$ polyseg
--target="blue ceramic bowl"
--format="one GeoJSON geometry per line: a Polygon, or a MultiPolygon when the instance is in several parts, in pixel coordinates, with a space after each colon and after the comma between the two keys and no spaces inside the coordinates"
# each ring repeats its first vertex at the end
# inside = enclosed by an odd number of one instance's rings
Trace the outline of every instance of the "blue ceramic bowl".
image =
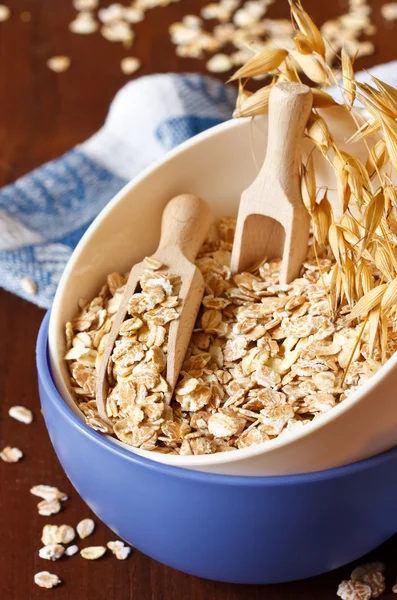
{"type": "Polygon", "coordinates": [[[142,458],[115,444],[91,429],[68,407],[56,389],[50,372],[47,352],[48,314],[42,324],[37,343],[37,363],[40,394],[44,416],[52,443],[65,472],[78,492],[98,517],[119,536],[150,557],[181,571],[213,580],[237,583],[275,583],[310,577],[339,567],[363,555],[392,536],[397,530],[397,449],[358,463],[322,472],[282,477],[235,477],[202,473],[168,466],[142,458]]]}

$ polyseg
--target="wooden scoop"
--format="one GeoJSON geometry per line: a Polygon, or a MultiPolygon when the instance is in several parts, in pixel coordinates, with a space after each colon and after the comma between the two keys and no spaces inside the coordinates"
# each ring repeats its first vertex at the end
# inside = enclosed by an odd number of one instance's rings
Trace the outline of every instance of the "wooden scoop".
{"type": "MultiPolygon", "coordinates": [[[[171,322],[169,331],[166,376],[170,389],[166,401],[170,401],[186,352],[204,292],[204,279],[198,268],[193,264],[197,254],[207,235],[212,221],[212,211],[204,201],[192,195],[185,194],[173,198],[167,205],[163,212],[160,245],[152,257],[164,265],[164,271],[181,276],[180,303],[180,315],[178,319],[171,322]]],[[[126,317],[128,301],[135,292],[141,275],[148,267],[144,261],[132,267],[120,305],[114,320],[103,355],[99,370],[96,387],[96,399],[98,411],[102,419],[109,423],[106,411],[106,401],[108,393],[108,382],[107,373],[109,361],[121,326],[126,317]]]]}
{"type": "Polygon", "coordinates": [[[246,270],[264,259],[280,257],[283,261],[280,276],[280,283],[288,283],[297,277],[307,253],[310,219],[301,197],[299,171],[301,159],[301,145],[305,128],[312,106],[312,93],[308,86],[294,82],[276,83],[271,92],[269,100],[268,139],[266,158],[258,175],[254,181],[242,194],[239,210],[231,262],[231,269],[233,274],[246,270]]]}

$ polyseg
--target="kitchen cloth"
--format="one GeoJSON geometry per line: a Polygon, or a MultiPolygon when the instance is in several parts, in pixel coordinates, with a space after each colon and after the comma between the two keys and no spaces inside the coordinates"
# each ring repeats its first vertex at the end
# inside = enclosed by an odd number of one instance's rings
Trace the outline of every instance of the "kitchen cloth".
{"type": "MultiPolygon", "coordinates": [[[[130,180],[177,145],[198,133],[231,118],[236,98],[236,89],[212,78],[196,74],[164,74],[143,77],[127,84],[116,94],[103,127],[83,144],[79,145],[59,158],[47,163],[0,190],[0,286],[47,309],[51,304],[59,279],[74,248],[87,228],[107,202],[130,180]],[[29,293],[22,284],[25,277],[33,281],[37,289],[35,294],[29,293]]],[[[370,72],[397,88],[397,61],[373,68],[370,72]]],[[[369,80],[369,73],[359,73],[360,80],[369,80]]],[[[330,91],[338,97],[337,90],[330,91]]]]}

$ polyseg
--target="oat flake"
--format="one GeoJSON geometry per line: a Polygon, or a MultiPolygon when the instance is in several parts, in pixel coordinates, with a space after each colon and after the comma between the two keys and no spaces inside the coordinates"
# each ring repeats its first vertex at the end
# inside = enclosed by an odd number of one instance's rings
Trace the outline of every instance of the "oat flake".
{"type": "Polygon", "coordinates": [[[84,35],[89,35],[96,32],[99,26],[98,22],[93,18],[92,13],[88,12],[80,12],[77,16],[74,21],[69,24],[69,30],[75,34],[84,35]]]}
{"type": "MultiPolygon", "coordinates": [[[[37,294],[37,286],[35,282],[31,279],[27,277],[24,277],[21,281],[21,288],[27,293],[31,295],[33,295],[37,294]]],[[[50,59],[47,63],[50,69],[51,68],[52,68],[48,63],[52,60],[54,60],[54,59],[50,59]]],[[[57,58],[61,58],[59,57],[54,57],[57,58]]],[[[54,70],[56,69],[51,69],[54,70]]]]}
{"type": "Polygon", "coordinates": [[[57,544],[59,542],[58,537],[58,526],[54,525],[46,524],[43,528],[41,540],[42,542],[45,546],[57,544]]]}
{"type": "Polygon", "coordinates": [[[206,66],[208,71],[214,73],[220,73],[229,71],[233,67],[233,63],[231,59],[228,55],[219,53],[221,54],[216,54],[211,58],[207,61],[206,66]]]}
{"type": "Polygon", "coordinates": [[[76,527],[77,532],[80,538],[80,539],[84,539],[91,535],[94,531],[95,527],[95,523],[92,519],[88,518],[79,522],[76,527]]]}
{"type": "Polygon", "coordinates": [[[107,546],[116,557],[119,560],[125,560],[130,555],[131,551],[131,547],[127,546],[121,541],[117,541],[111,541],[107,543],[107,546]]]}
{"type": "Polygon", "coordinates": [[[67,500],[68,496],[57,488],[55,487],[41,484],[34,486],[30,489],[30,493],[34,495],[49,501],[56,499],[63,501],[67,500]]]}
{"type": "Polygon", "coordinates": [[[40,587],[50,589],[60,584],[61,582],[60,578],[57,575],[49,573],[48,571],[43,571],[35,574],[34,578],[34,582],[40,587]]]}
{"type": "MultiPolygon", "coordinates": [[[[63,72],[69,69],[71,62],[70,58],[66,56],[55,56],[47,60],[47,65],[49,69],[57,73],[63,72]]],[[[37,293],[31,291],[28,293],[37,293]]],[[[24,288],[26,292],[28,290],[24,288]]],[[[26,286],[26,279],[25,284],[26,286]]]]}
{"type": "Polygon", "coordinates": [[[73,4],[74,8],[78,11],[89,11],[94,10],[98,8],[99,2],[99,0],[73,0],[73,4]]]}
{"type": "Polygon", "coordinates": [[[100,546],[91,546],[93,547],[88,547],[83,549],[80,551],[80,555],[85,559],[90,560],[96,560],[100,558],[104,555],[106,551],[106,547],[100,546]]]}
{"type": "Polygon", "coordinates": [[[397,2],[390,2],[392,3],[387,3],[382,5],[381,8],[381,13],[384,18],[388,21],[392,21],[397,19],[397,2]]]}
{"type": "Polygon", "coordinates": [[[67,548],[66,547],[65,554],[68,556],[72,556],[77,553],[78,553],[79,549],[77,545],[72,545],[67,548]]]}
{"type": "Polygon", "coordinates": [[[60,512],[61,508],[61,504],[59,500],[53,499],[55,500],[44,500],[38,503],[38,511],[40,515],[45,516],[49,516],[56,513],[60,512]]]}
{"type": "Polygon", "coordinates": [[[126,57],[122,59],[120,64],[122,72],[127,75],[131,75],[136,72],[141,68],[141,60],[135,57],[126,57]]]}
{"type": "Polygon", "coordinates": [[[8,6],[4,5],[5,4],[0,4],[0,22],[3,22],[9,19],[11,15],[11,11],[8,6]]]}
{"type": "Polygon", "coordinates": [[[62,557],[65,550],[63,546],[59,544],[53,544],[51,545],[47,545],[40,549],[39,554],[40,558],[47,560],[55,561],[62,557]]]}
{"type": "Polygon", "coordinates": [[[3,449],[0,453],[0,457],[4,462],[13,463],[19,462],[23,457],[23,455],[22,451],[15,447],[6,446],[3,449]]]}
{"type": "Polygon", "coordinates": [[[33,417],[33,416],[32,412],[28,409],[22,406],[17,405],[10,408],[8,412],[9,416],[25,424],[29,424],[32,423],[33,417]]]}

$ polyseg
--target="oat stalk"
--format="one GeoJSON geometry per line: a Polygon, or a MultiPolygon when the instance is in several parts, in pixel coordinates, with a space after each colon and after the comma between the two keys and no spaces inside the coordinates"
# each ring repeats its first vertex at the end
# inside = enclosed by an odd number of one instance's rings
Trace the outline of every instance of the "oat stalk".
{"type": "MultiPolygon", "coordinates": [[[[278,81],[296,81],[296,64],[310,81],[314,99],[312,113],[305,132],[317,150],[334,170],[339,202],[338,210],[325,196],[320,201],[317,197],[312,155],[301,171],[303,200],[312,220],[313,232],[313,246],[323,285],[326,286],[324,274],[321,269],[318,248],[323,256],[329,256],[336,264],[326,298],[333,298],[333,309],[353,320],[364,320],[359,345],[369,314],[360,310],[368,304],[367,297],[394,297],[394,283],[397,270],[397,190],[392,180],[393,172],[397,167],[397,90],[373,76],[370,85],[356,82],[353,66],[355,56],[349,55],[348,48],[342,48],[340,60],[341,70],[339,79],[327,57],[325,50],[327,42],[299,0],[289,0],[292,23],[295,31],[293,48],[280,52],[267,49],[258,53],[231,78],[244,82],[244,90],[247,95],[247,85],[251,77],[272,75],[271,83],[240,103],[234,117],[267,113],[270,88],[278,81]],[[350,153],[340,147],[333,137],[327,122],[327,109],[331,106],[339,106],[341,110],[348,110],[357,132],[351,137],[350,153]],[[370,120],[362,124],[353,109],[353,103],[357,97],[370,114],[370,120]],[[338,105],[322,87],[333,81],[341,91],[342,103],[338,105]],[[363,143],[368,157],[364,163],[358,158],[353,142],[363,143]]],[[[378,327],[384,328],[377,343],[370,343],[370,355],[384,352],[387,324],[385,319],[393,317],[390,310],[388,315],[378,320],[378,327]]],[[[356,350],[356,344],[346,368],[345,377],[356,350]]]]}

